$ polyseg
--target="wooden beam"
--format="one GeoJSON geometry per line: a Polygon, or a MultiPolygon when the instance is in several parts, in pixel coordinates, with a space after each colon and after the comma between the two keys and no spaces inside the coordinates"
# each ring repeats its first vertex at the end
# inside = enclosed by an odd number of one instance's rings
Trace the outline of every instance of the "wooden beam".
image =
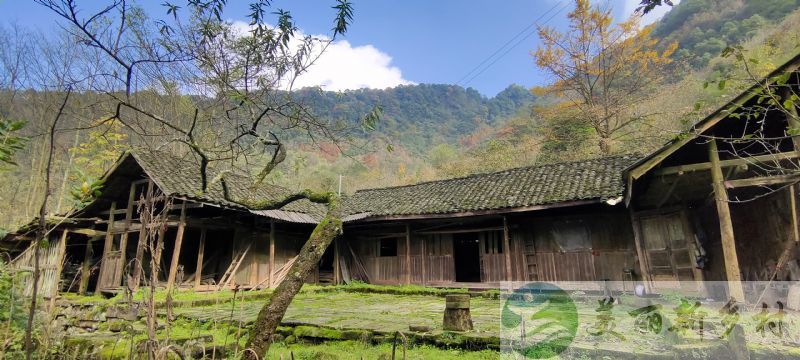
{"type": "Polygon", "coordinates": [[[201,285],[202,271],[203,265],[204,251],[206,240],[207,229],[202,227],[200,234],[200,238],[198,250],[198,254],[196,266],[194,286],[197,291],[201,285]]]}
{"type": "MultiPolygon", "coordinates": [[[[630,170],[629,175],[629,184],[632,183],[632,179],[637,179],[659,164],[676,151],[684,146],[715,125],[720,121],[726,118],[733,112],[740,108],[760,92],[755,91],[764,85],[759,83],[754,85],[749,89],[739,94],[734,100],[720,108],[693,126],[692,130],[677,139],[672,143],[655,152],[650,158],[630,170]]],[[[777,74],[786,71],[792,71],[798,67],[798,63],[788,63],[770,74],[777,74]]],[[[629,192],[631,191],[629,186],[629,192]]]]}
{"type": "MultiPolygon", "coordinates": [[[[773,161],[774,162],[794,159],[800,157],[800,152],[796,151],[790,151],[779,153],[762,155],[747,157],[743,157],[732,159],[719,161],[719,166],[722,168],[761,163],[773,161]]],[[[674,166],[661,168],[654,171],[653,174],[658,176],[678,174],[682,174],[697,171],[709,170],[713,167],[711,162],[704,162],[702,163],[697,163],[674,166]]]]}
{"type": "Polygon", "coordinates": [[[411,281],[411,249],[410,251],[411,243],[411,228],[409,224],[406,224],[405,248],[405,283],[410,285],[411,281]]]}
{"type": "Polygon", "coordinates": [[[58,259],[56,263],[56,268],[53,281],[53,286],[50,298],[50,306],[51,312],[55,307],[55,301],[58,295],[60,288],[61,278],[61,274],[63,270],[63,265],[65,258],[66,247],[66,243],[69,231],[65,229],[62,231],[62,235],[60,239],[58,253],[57,255],[58,259]]]}
{"type": "Polygon", "coordinates": [[[113,239],[114,235],[112,231],[113,231],[114,219],[114,211],[116,208],[116,202],[112,202],[110,207],[110,211],[108,223],[108,229],[105,238],[100,270],[96,287],[96,293],[100,291],[102,285],[102,280],[104,277],[104,272],[107,271],[109,265],[107,260],[108,258],[108,254],[111,250],[113,243],[113,239]]]}
{"type": "Polygon", "coordinates": [[[639,265],[642,278],[643,285],[647,293],[652,293],[653,291],[652,279],[649,272],[649,265],[643,244],[639,219],[634,213],[633,208],[630,208],[630,217],[633,230],[636,250],[639,261],[639,265]]]}
{"type": "Polygon", "coordinates": [[[507,219],[504,215],[503,217],[503,227],[502,225],[503,233],[503,245],[505,256],[506,278],[507,281],[512,281],[513,279],[512,275],[511,252],[509,237],[509,231],[507,219]]]}
{"type": "Polygon", "coordinates": [[[422,270],[422,282],[421,280],[423,287],[426,283],[427,279],[427,266],[428,256],[426,252],[426,237],[422,236],[424,237],[420,237],[421,247],[421,256],[420,258],[422,270]]]}
{"type": "Polygon", "coordinates": [[[496,226],[494,227],[485,227],[479,228],[461,229],[445,230],[423,231],[417,231],[413,234],[427,235],[440,234],[449,234],[468,233],[490,231],[504,231],[506,227],[502,226],[496,226]]]}
{"type": "Polygon", "coordinates": [[[274,277],[275,267],[275,251],[276,225],[274,220],[270,221],[269,246],[269,287],[272,288],[274,284],[275,276],[274,277]]]}
{"type": "Polygon", "coordinates": [[[363,223],[381,221],[390,221],[426,219],[456,218],[504,214],[542,210],[568,207],[602,203],[603,201],[596,199],[594,200],[583,200],[569,201],[543,205],[536,205],[513,208],[501,209],[494,209],[467,211],[454,213],[432,214],[398,215],[392,215],[369,217],[359,221],[363,223]]]}
{"type": "Polygon", "coordinates": [[[95,238],[89,238],[87,241],[85,250],[84,259],[81,266],[81,280],[79,286],[78,294],[82,296],[85,295],[88,289],[89,282],[91,275],[91,260],[93,256],[93,252],[92,243],[95,238]]]}
{"type": "MultiPolygon", "coordinates": [[[[144,250],[146,245],[148,232],[140,226],[138,233],[137,248],[135,257],[134,270],[132,281],[133,284],[128,286],[132,289],[133,293],[138,289],[143,269],[143,262],[144,250]]],[[[147,188],[144,196],[149,196],[153,191],[154,184],[151,179],[147,179],[147,188]]],[[[154,253],[152,248],[151,251],[151,257],[154,253]]]]}
{"type": "Polygon", "coordinates": [[[788,175],[780,175],[761,177],[757,177],[741,179],[728,180],[724,182],[725,188],[731,189],[734,188],[757,186],[782,185],[783,184],[800,182],[800,174],[790,174],[788,175]]]}
{"type": "Polygon", "coordinates": [[[132,184],[130,187],[128,200],[125,212],[125,217],[124,226],[125,232],[121,233],[120,244],[120,254],[119,263],[116,270],[115,278],[126,279],[122,276],[126,267],[126,254],[129,232],[127,231],[133,219],[133,203],[135,200],[135,192],[136,186],[132,184]]]}
{"type": "Polygon", "coordinates": [[[680,178],[675,179],[669,188],[666,193],[664,193],[661,199],[658,203],[656,207],[657,209],[662,207],[671,197],[678,184],[681,180],[682,178],[678,177],[680,178]]]}
{"type": "Polygon", "coordinates": [[[800,229],[798,226],[798,216],[795,185],[791,185],[789,188],[790,203],[791,213],[791,221],[794,239],[795,243],[800,243],[800,229]]]}
{"type": "Polygon", "coordinates": [[[85,229],[81,228],[77,229],[75,228],[71,228],[70,231],[71,233],[85,235],[91,237],[103,237],[107,234],[106,233],[105,231],[100,231],[92,229],[85,229]]]}
{"type": "Polygon", "coordinates": [[[720,227],[720,234],[729,291],[729,295],[737,301],[745,301],[741,280],[733,227],[730,212],[728,195],[724,185],[724,179],[722,174],[716,141],[712,139],[709,143],[708,149],[710,158],[712,165],[711,172],[716,204],[720,227]]]}
{"type": "Polygon", "coordinates": [[[173,287],[174,283],[177,273],[177,268],[179,260],[185,228],[186,211],[185,202],[182,202],[181,208],[180,223],[177,230],[176,238],[170,267],[167,282],[167,293],[170,293],[173,287]]]}

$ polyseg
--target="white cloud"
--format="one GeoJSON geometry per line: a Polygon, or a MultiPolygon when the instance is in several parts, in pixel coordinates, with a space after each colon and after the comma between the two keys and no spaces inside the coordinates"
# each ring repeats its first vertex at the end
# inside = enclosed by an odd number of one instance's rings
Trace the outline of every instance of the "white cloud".
{"type": "Polygon", "coordinates": [[[302,75],[295,82],[295,88],[311,86],[320,86],[326,90],[340,90],[366,88],[384,88],[414,83],[403,78],[401,71],[398,67],[392,65],[390,56],[371,45],[353,46],[347,41],[339,40],[331,44],[317,61],[302,75]]]}
{"type": "MultiPolygon", "coordinates": [[[[293,88],[297,89],[307,87],[319,86],[325,90],[339,91],[366,88],[375,88],[380,89],[408,84],[414,84],[414,82],[403,78],[400,68],[391,64],[392,58],[372,45],[353,46],[347,40],[338,40],[331,43],[309,69],[294,81],[293,88]]],[[[240,21],[234,21],[234,25],[241,33],[250,29],[249,25],[240,21]]],[[[295,36],[299,38],[306,35],[301,32],[296,32],[295,36]]],[[[318,38],[327,39],[325,35],[314,35],[318,38]]]]}
{"type": "MultiPolygon", "coordinates": [[[[667,13],[673,8],[668,5],[664,4],[656,7],[651,11],[642,17],[641,22],[641,26],[645,26],[653,23],[659,20],[667,13]]],[[[633,14],[636,8],[640,6],[641,0],[625,0],[624,7],[624,13],[626,17],[627,17],[633,14]]],[[[672,0],[674,5],[678,5],[681,0],[672,0]]]]}

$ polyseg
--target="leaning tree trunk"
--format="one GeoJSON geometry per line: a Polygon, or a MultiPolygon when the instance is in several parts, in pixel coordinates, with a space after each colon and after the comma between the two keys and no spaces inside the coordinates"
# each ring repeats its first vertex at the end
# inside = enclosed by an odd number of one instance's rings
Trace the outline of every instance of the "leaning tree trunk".
{"type": "Polygon", "coordinates": [[[332,197],[328,204],[328,210],[326,215],[323,219],[315,228],[309,238],[300,251],[294,263],[283,280],[274,291],[270,299],[259,312],[258,317],[252,328],[243,358],[248,360],[265,359],[274,334],[292,300],[302,287],[305,281],[317,265],[324,253],[335,237],[341,234],[342,228],[341,213],[338,206],[338,200],[332,197]]]}

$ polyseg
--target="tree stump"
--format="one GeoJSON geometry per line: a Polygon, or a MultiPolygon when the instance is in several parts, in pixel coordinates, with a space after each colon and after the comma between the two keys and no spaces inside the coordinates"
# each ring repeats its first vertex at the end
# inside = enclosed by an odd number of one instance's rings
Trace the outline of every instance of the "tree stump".
{"type": "Polygon", "coordinates": [[[449,295],[446,295],[446,304],[443,322],[443,329],[447,331],[468,331],[473,329],[473,325],[470,312],[470,295],[466,294],[453,294],[449,295]]]}

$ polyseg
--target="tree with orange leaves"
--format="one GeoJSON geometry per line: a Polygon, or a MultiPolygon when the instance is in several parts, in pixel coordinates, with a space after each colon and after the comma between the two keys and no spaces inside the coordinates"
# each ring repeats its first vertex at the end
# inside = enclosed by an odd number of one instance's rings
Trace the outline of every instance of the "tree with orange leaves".
{"type": "Polygon", "coordinates": [[[634,14],[628,20],[615,24],[609,10],[590,5],[589,0],[576,0],[576,7],[568,16],[570,26],[566,32],[560,32],[550,27],[538,27],[538,34],[543,44],[533,53],[537,67],[554,77],[554,83],[542,89],[544,93],[554,95],[562,101],[554,106],[571,108],[587,126],[592,126],[599,139],[598,144],[602,154],[611,154],[613,141],[630,133],[631,125],[653,116],[654,112],[640,106],[653,92],[664,76],[671,61],[670,57],[677,47],[676,42],[660,49],[656,40],[650,37],[652,26],[640,28],[640,14],[634,14]]]}

